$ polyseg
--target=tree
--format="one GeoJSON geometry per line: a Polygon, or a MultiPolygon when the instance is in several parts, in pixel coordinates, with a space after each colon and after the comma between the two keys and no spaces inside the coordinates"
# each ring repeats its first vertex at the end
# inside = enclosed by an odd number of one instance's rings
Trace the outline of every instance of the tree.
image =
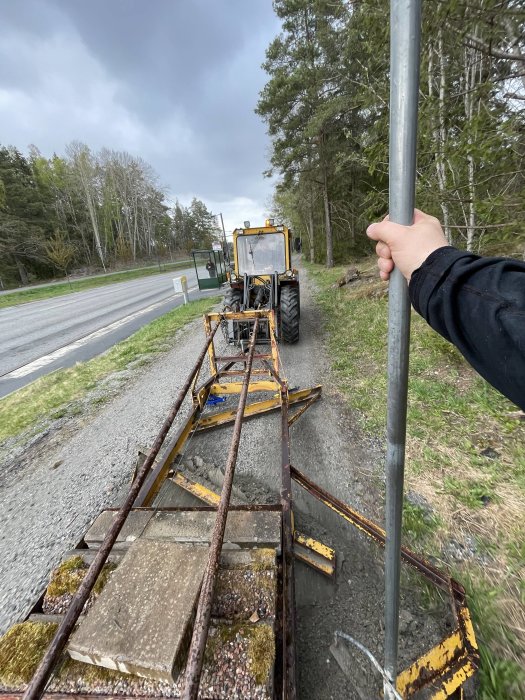
{"type": "Polygon", "coordinates": [[[17,149],[0,147],[0,179],[2,183],[3,205],[0,214],[0,250],[8,265],[16,268],[21,284],[25,285],[29,283],[28,270],[35,267],[43,261],[42,243],[47,225],[43,202],[32,178],[31,170],[27,161],[17,149]]]}
{"type": "Polygon", "coordinates": [[[44,244],[47,257],[53,265],[65,274],[71,287],[68,269],[75,256],[75,248],[68,240],[63,231],[57,229],[51,239],[44,244]]]}
{"type": "MultiPolygon", "coordinates": [[[[256,109],[266,122],[272,141],[271,168],[281,175],[275,194],[276,206],[307,242],[316,259],[331,264],[331,249],[335,260],[343,260],[352,252],[369,248],[365,233],[367,222],[386,213],[388,202],[389,43],[389,0],[355,0],[347,3],[298,0],[279,0],[273,4],[282,22],[282,31],[269,45],[264,66],[269,76],[256,109]],[[326,231],[324,244],[318,231],[326,231]]],[[[416,205],[441,217],[450,243],[476,251],[518,251],[517,242],[525,238],[524,216],[525,50],[525,17],[519,0],[442,1],[424,4],[423,22],[416,205]]]]}
{"type": "Polygon", "coordinates": [[[256,111],[267,123],[273,146],[271,165],[282,174],[284,187],[294,189],[301,179],[307,183],[301,187],[303,195],[308,193],[307,207],[312,208],[316,199],[315,190],[320,190],[322,197],[326,243],[326,266],[333,267],[333,236],[331,198],[331,187],[334,176],[337,150],[334,146],[341,134],[341,105],[338,100],[338,84],[334,77],[338,74],[339,46],[343,22],[347,12],[344,2],[337,0],[277,0],[274,4],[275,11],[283,23],[283,31],[269,46],[263,66],[270,78],[261,93],[256,111]]]}
{"type": "Polygon", "coordinates": [[[73,142],[68,146],[66,150],[70,163],[72,176],[89,214],[96,250],[104,271],[106,271],[105,258],[105,253],[102,244],[100,233],[99,219],[100,187],[96,162],[87,146],[79,142],[73,142]]]}

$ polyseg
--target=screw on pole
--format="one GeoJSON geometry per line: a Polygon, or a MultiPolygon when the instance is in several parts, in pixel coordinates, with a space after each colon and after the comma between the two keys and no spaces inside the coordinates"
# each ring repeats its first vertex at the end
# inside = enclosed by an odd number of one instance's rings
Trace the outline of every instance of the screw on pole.
{"type": "MultiPolygon", "coordinates": [[[[406,428],[410,319],[410,304],[406,282],[399,270],[395,269],[390,277],[389,295],[388,343],[387,455],[386,460],[386,544],[385,567],[385,669],[394,687],[397,673],[401,538],[406,428]]],[[[390,13],[390,80],[389,212],[391,221],[405,225],[413,224],[415,188],[421,20],[421,0],[391,0],[390,13]]],[[[385,698],[393,698],[391,687],[385,683],[385,698]]]]}

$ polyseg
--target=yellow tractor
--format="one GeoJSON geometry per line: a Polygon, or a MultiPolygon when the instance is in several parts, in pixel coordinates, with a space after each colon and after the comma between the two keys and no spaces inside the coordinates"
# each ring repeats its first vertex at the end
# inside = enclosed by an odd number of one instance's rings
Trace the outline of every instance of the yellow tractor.
{"type": "MultiPolygon", "coordinates": [[[[291,232],[285,225],[274,225],[274,219],[267,219],[264,226],[252,228],[249,221],[244,221],[244,228],[235,229],[233,236],[234,265],[230,273],[230,287],[226,293],[224,302],[225,310],[237,312],[249,309],[274,309],[276,313],[278,339],[288,343],[296,343],[299,339],[300,301],[298,270],[292,268],[291,257],[291,232]]],[[[229,321],[228,334],[230,342],[235,343],[248,338],[249,327],[241,321],[229,321]]],[[[261,341],[269,333],[262,323],[258,334],[261,341]]]]}

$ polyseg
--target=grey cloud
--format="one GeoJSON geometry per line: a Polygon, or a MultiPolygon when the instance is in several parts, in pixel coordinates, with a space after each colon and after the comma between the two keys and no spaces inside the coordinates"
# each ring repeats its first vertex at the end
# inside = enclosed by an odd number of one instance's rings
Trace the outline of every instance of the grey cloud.
{"type": "MultiPolygon", "coordinates": [[[[136,152],[150,162],[173,193],[189,192],[218,201],[242,197],[264,201],[270,188],[260,174],[265,168],[268,143],[264,126],[253,112],[265,76],[260,68],[266,47],[279,28],[269,0],[153,0],[27,0],[23,2],[3,3],[4,42],[0,42],[0,88],[22,90],[34,99],[45,80],[29,49],[15,61],[9,49],[17,37],[27,45],[66,36],[72,48],[69,56],[66,50],[56,70],[64,71],[64,80],[74,81],[77,67],[86,82],[85,110],[102,114],[99,125],[94,117],[79,123],[79,133],[73,135],[95,147],[106,145],[136,152]],[[87,64],[82,51],[99,65],[101,76],[87,64]],[[101,80],[101,94],[108,104],[89,103],[98,99],[97,84],[101,80]],[[119,144],[108,142],[104,135],[113,137],[119,144]]],[[[54,150],[63,151],[62,137],[73,132],[76,124],[40,124],[36,133],[47,127],[54,150]]],[[[41,145],[36,137],[27,139],[41,145]]]]}

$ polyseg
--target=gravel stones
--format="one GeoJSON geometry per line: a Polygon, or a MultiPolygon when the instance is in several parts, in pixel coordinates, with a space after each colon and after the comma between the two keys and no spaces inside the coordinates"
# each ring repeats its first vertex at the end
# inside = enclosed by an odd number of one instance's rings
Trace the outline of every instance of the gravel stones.
{"type": "Polygon", "coordinates": [[[222,618],[230,620],[250,619],[255,612],[258,619],[275,620],[276,580],[275,571],[271,570],[262,571],[244,570],[237,570],[220,570],[217,581],[212,610],[212,615],[217,618],[222,618]]]}

